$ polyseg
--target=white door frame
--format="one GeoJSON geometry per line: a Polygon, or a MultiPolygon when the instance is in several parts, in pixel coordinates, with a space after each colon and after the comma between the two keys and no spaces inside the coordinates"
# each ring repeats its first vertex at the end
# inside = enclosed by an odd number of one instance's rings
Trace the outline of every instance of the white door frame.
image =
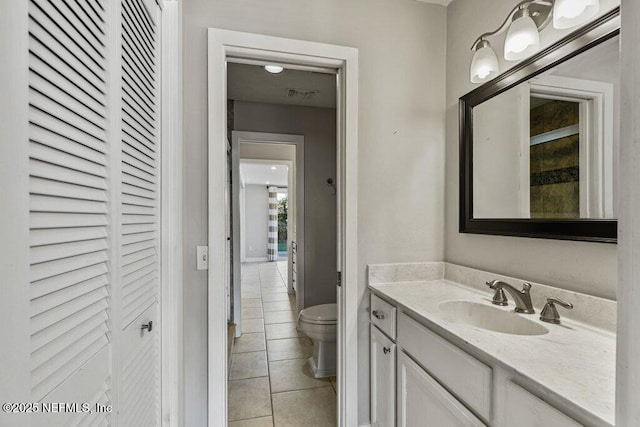
{"type": "Polygon", "coordinates": [[[182,1],[166,0],[162,2],[161,25],[161,135],[162,142],[160,155],[161,191],[160,199],[161,203],[161,316],[161,420],[163,427],[178,427],[184,425],[183,402],[184,388],[183,365],[183,237],[183,191],[182,94],[182,1]]]}
{"type": "Polygon", "coordinates": [[[338,69],[338,120],[337,145],[338,189],[338,210],[342,223],[338,222],[338,269],[342,275],[342,284],[338,292],[339,321],[338,336],[338,421],[340,426],[353,426],[358,424],[357,331],[358,298],[357,293],[357,212],[358,100],[358,50],[354,48],[210,28],[208,32],[208,127],[209,131],[208,152],[208,226],[208,240],[210,255],[208,278],[208,424],[212,427],[227,425],[227,325],[225,288],[226,236],[225,212],[228,207],[225,200],[225,190],[227,183],[227,160],[226,61],[228,57],[264,60],[280,64],[338,69]]]}

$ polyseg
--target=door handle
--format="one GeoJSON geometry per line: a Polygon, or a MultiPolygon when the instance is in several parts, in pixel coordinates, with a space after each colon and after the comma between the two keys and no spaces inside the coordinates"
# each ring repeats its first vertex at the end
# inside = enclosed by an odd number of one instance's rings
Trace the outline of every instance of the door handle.
{"type": "Polygon", "coordinates": [[[142,330],[148,330],[148,332],[151,332],[153,327],[152,321],[150,321],[146,324],[142,324],[141,327],[142,330]]]}

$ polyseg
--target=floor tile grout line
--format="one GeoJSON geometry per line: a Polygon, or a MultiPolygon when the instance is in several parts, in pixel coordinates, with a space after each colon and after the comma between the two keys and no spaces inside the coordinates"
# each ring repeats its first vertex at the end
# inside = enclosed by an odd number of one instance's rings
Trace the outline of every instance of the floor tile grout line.
{"type": "MultiPolygon", "coordinates": [[[[268,341],[266,338],[266,327],[265,330],[265,338],[266,360],[269,385],[269,399],[271,408],[272,424],[275,427],[275,415],[273,401],[272,385],[271,374],[271,370],[269,362],[270,360],[268,349],[268,341]]],[[[261,306],[263,313],[264,317],[264,302],[261,296],[261,306]]],[[[262,283],[260,283],[260,287],[262,288],[262,283]]],[[[262,296],[262,292],[260,290],[261,294],[262,296]]]]}

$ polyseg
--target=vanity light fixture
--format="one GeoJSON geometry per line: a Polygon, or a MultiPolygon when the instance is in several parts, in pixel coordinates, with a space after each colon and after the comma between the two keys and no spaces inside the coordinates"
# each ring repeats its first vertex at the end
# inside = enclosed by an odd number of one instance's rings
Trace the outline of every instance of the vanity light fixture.
{"type": "Polygon", "coordinates": [[[470,69],[470,78],[472,83],[480,83],[493,78],[499,74],[499,65],[497,57],[490,44],[486,39],[480,39],[475,46],[475,50],[470,69]]]}
{"type": "Polygon", "coordinates": [[[265,65],[264,68],[267,72],[274,74],[278,74],[283,72],[284,71],[284,67],[278,65],[270,64],[269,65],[265,65]]]}
{"type": "Polygon", "coordinates": [[[600,4],[599,0],[523,0],[514,7],[499,28],[494,31],[482,34],[474,42],[471,49],[474,53],[470,68],[470,79],[472,83],[483,83],[496,77],[500,73],[497,57],[487,38],[507,32],[504,45],[504,58],[508,61],[516,61],[524,59],[536,53],[540,48],[540,38],[539,34],[552,20],[554,28],[561,29],[570,28],[585,23],[595,16],[599,10],[600,4]]]}
{"type": "Polygon", "coordinates": [[[587,22],[596,15],[600,7],[599,0],[555,0],[553,10],[553,27],[559,29],[564,29],[573,27],[587,22]]]}
{"type": "Polygon", "coordinates": [[[277,170],[277,166],[271,166],[271,170],[277,170]]]}
{"type": "Polygon", "coordinates": [[[539,50],[540,46],[540,39],[537,25],[530,16],[526,6],[522,6],[513,16],[513,20],[507,32],[504,47],[504,56],[506,60],[512,61],[524,59],[530,56],[539,50]]]}

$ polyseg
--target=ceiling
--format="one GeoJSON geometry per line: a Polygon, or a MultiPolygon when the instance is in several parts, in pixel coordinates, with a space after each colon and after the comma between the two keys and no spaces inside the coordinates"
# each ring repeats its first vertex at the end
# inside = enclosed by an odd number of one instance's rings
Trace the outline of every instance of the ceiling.
{"type": "Polygon", "coordinates": [[[264,70],[263,66],[234,63],[228,63],[227,70],[227,97],[231,100],[316,107],[336,108],[336,74],[286,69],[281,74],[272,74],[264,70]]]}
{"type": "Polygon", "coordinates": [[[288,187],[288,165],[266,162],[255,162],[240,160],[240,175],[242,184],[247,185],[272,185],[280,187],[288,187]]]}

